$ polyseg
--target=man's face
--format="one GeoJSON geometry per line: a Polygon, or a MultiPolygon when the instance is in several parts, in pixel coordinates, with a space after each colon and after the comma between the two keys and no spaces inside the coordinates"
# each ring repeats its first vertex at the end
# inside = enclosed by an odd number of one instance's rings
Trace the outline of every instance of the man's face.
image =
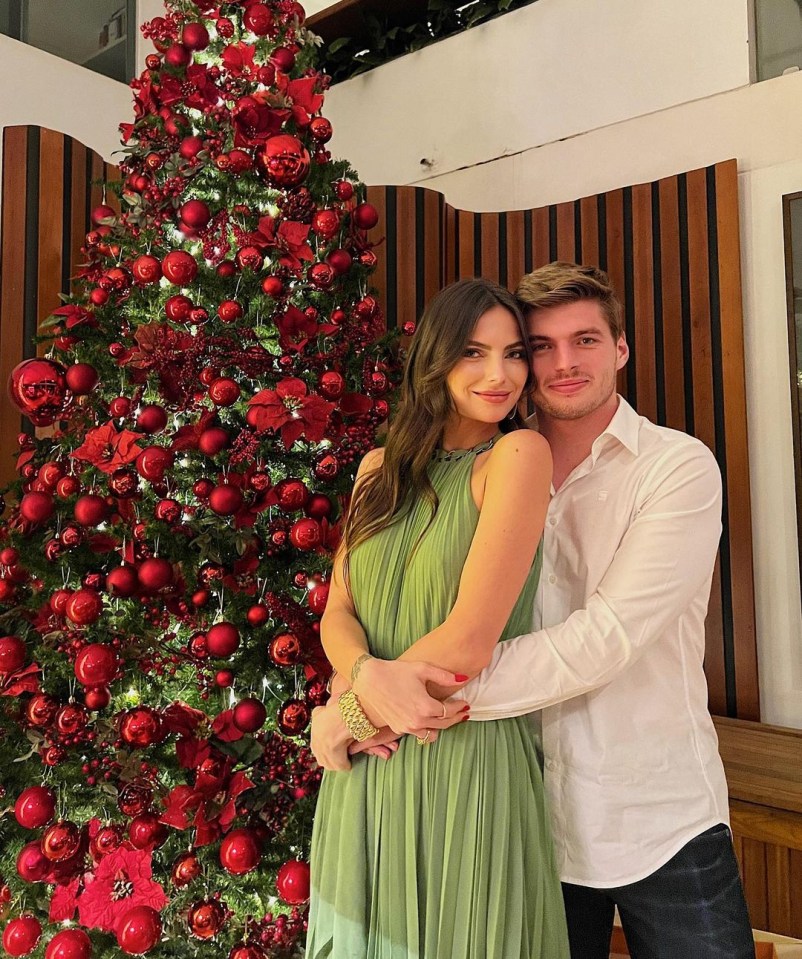
{"type": "Polygon", "coordinates": [[[584,299],[558,306],[529,311],[528,321],[533,352],[533,370],[536,382],[533,398],[537,411],[557,419],[579,419],[612,402],[616,391],[616,374],[626,363],[629,351],[623,336],[616,343],[599,303],[594,300],[584,299]]]}

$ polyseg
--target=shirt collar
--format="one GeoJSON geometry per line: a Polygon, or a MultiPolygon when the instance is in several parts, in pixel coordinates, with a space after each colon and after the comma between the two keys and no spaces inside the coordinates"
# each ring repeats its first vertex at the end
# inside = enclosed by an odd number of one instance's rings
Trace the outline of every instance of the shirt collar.
{"type": "Polygon", "coordinates": [[[597,437],[592,446],[591,457],[594,463],[602,448],[606,437],[612,437],[637,457],[639,450],[640,417],[632,407],[620,394],[618,398],[619,402],[616,412],[605,430],[597,437]]]}

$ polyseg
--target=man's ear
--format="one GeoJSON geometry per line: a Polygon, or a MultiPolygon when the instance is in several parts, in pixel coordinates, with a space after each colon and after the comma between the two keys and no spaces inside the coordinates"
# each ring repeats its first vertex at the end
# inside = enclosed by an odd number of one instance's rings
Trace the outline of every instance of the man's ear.
{"type": "Polygon", "coordinates": [[[616,345],[617,355],[616,370],[621,370],[627,362],[629,357],[629,348],[623,333],[619,338],[616,345]]]}

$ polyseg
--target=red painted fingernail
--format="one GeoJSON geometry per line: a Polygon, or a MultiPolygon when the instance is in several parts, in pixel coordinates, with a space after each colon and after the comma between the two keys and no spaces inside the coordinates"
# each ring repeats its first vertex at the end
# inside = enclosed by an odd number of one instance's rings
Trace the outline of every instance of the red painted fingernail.
{"type": "Polygon", "coordinates": [[[469,676],[462,674],[455,674],[455,682],[462,683],[468,681],[469,676]]]}
{"type": "Polygon", "coordinates": [[[470,710],[470,704],[466,703],[460,711],[461,712],[466,712],[470,710]]]}
{"type": "Polygon", "coordinates": [[[464,715],[461,721],[464,722],[469,720],[471,715],[467,714],[465,715],[464,715]]]}

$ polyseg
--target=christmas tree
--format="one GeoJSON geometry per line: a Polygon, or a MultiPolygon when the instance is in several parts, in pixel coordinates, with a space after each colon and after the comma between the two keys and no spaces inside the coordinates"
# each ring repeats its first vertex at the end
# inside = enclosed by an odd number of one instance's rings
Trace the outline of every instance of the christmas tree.
{"type": "Polygon", "coordinates": [[[320,774],[303,739],[313,707],[325,700],[327,668],[317,633],[343,510],[358,461],[375,443],[397,375],[392,339],[368,283],[376,258],[366,234],[379,218],[347,163],[332,160],[326,146],[333,129],[321,112],[328,79],[316,69],[317,44],[294,0],[169,0],[167,13],[142,27],[156,47],[133,86],[135,120],[121,125],[125,155],[114,199],[95,209],[73,295],[45,322],[40,356],[20,363],[9,381],[12,399],[38,431],[21,434],[18,470],[0,540],[0,893],[5,953],[67,959],[138,954],[262,959],[302,955],[311,817],[320,774]]]}

